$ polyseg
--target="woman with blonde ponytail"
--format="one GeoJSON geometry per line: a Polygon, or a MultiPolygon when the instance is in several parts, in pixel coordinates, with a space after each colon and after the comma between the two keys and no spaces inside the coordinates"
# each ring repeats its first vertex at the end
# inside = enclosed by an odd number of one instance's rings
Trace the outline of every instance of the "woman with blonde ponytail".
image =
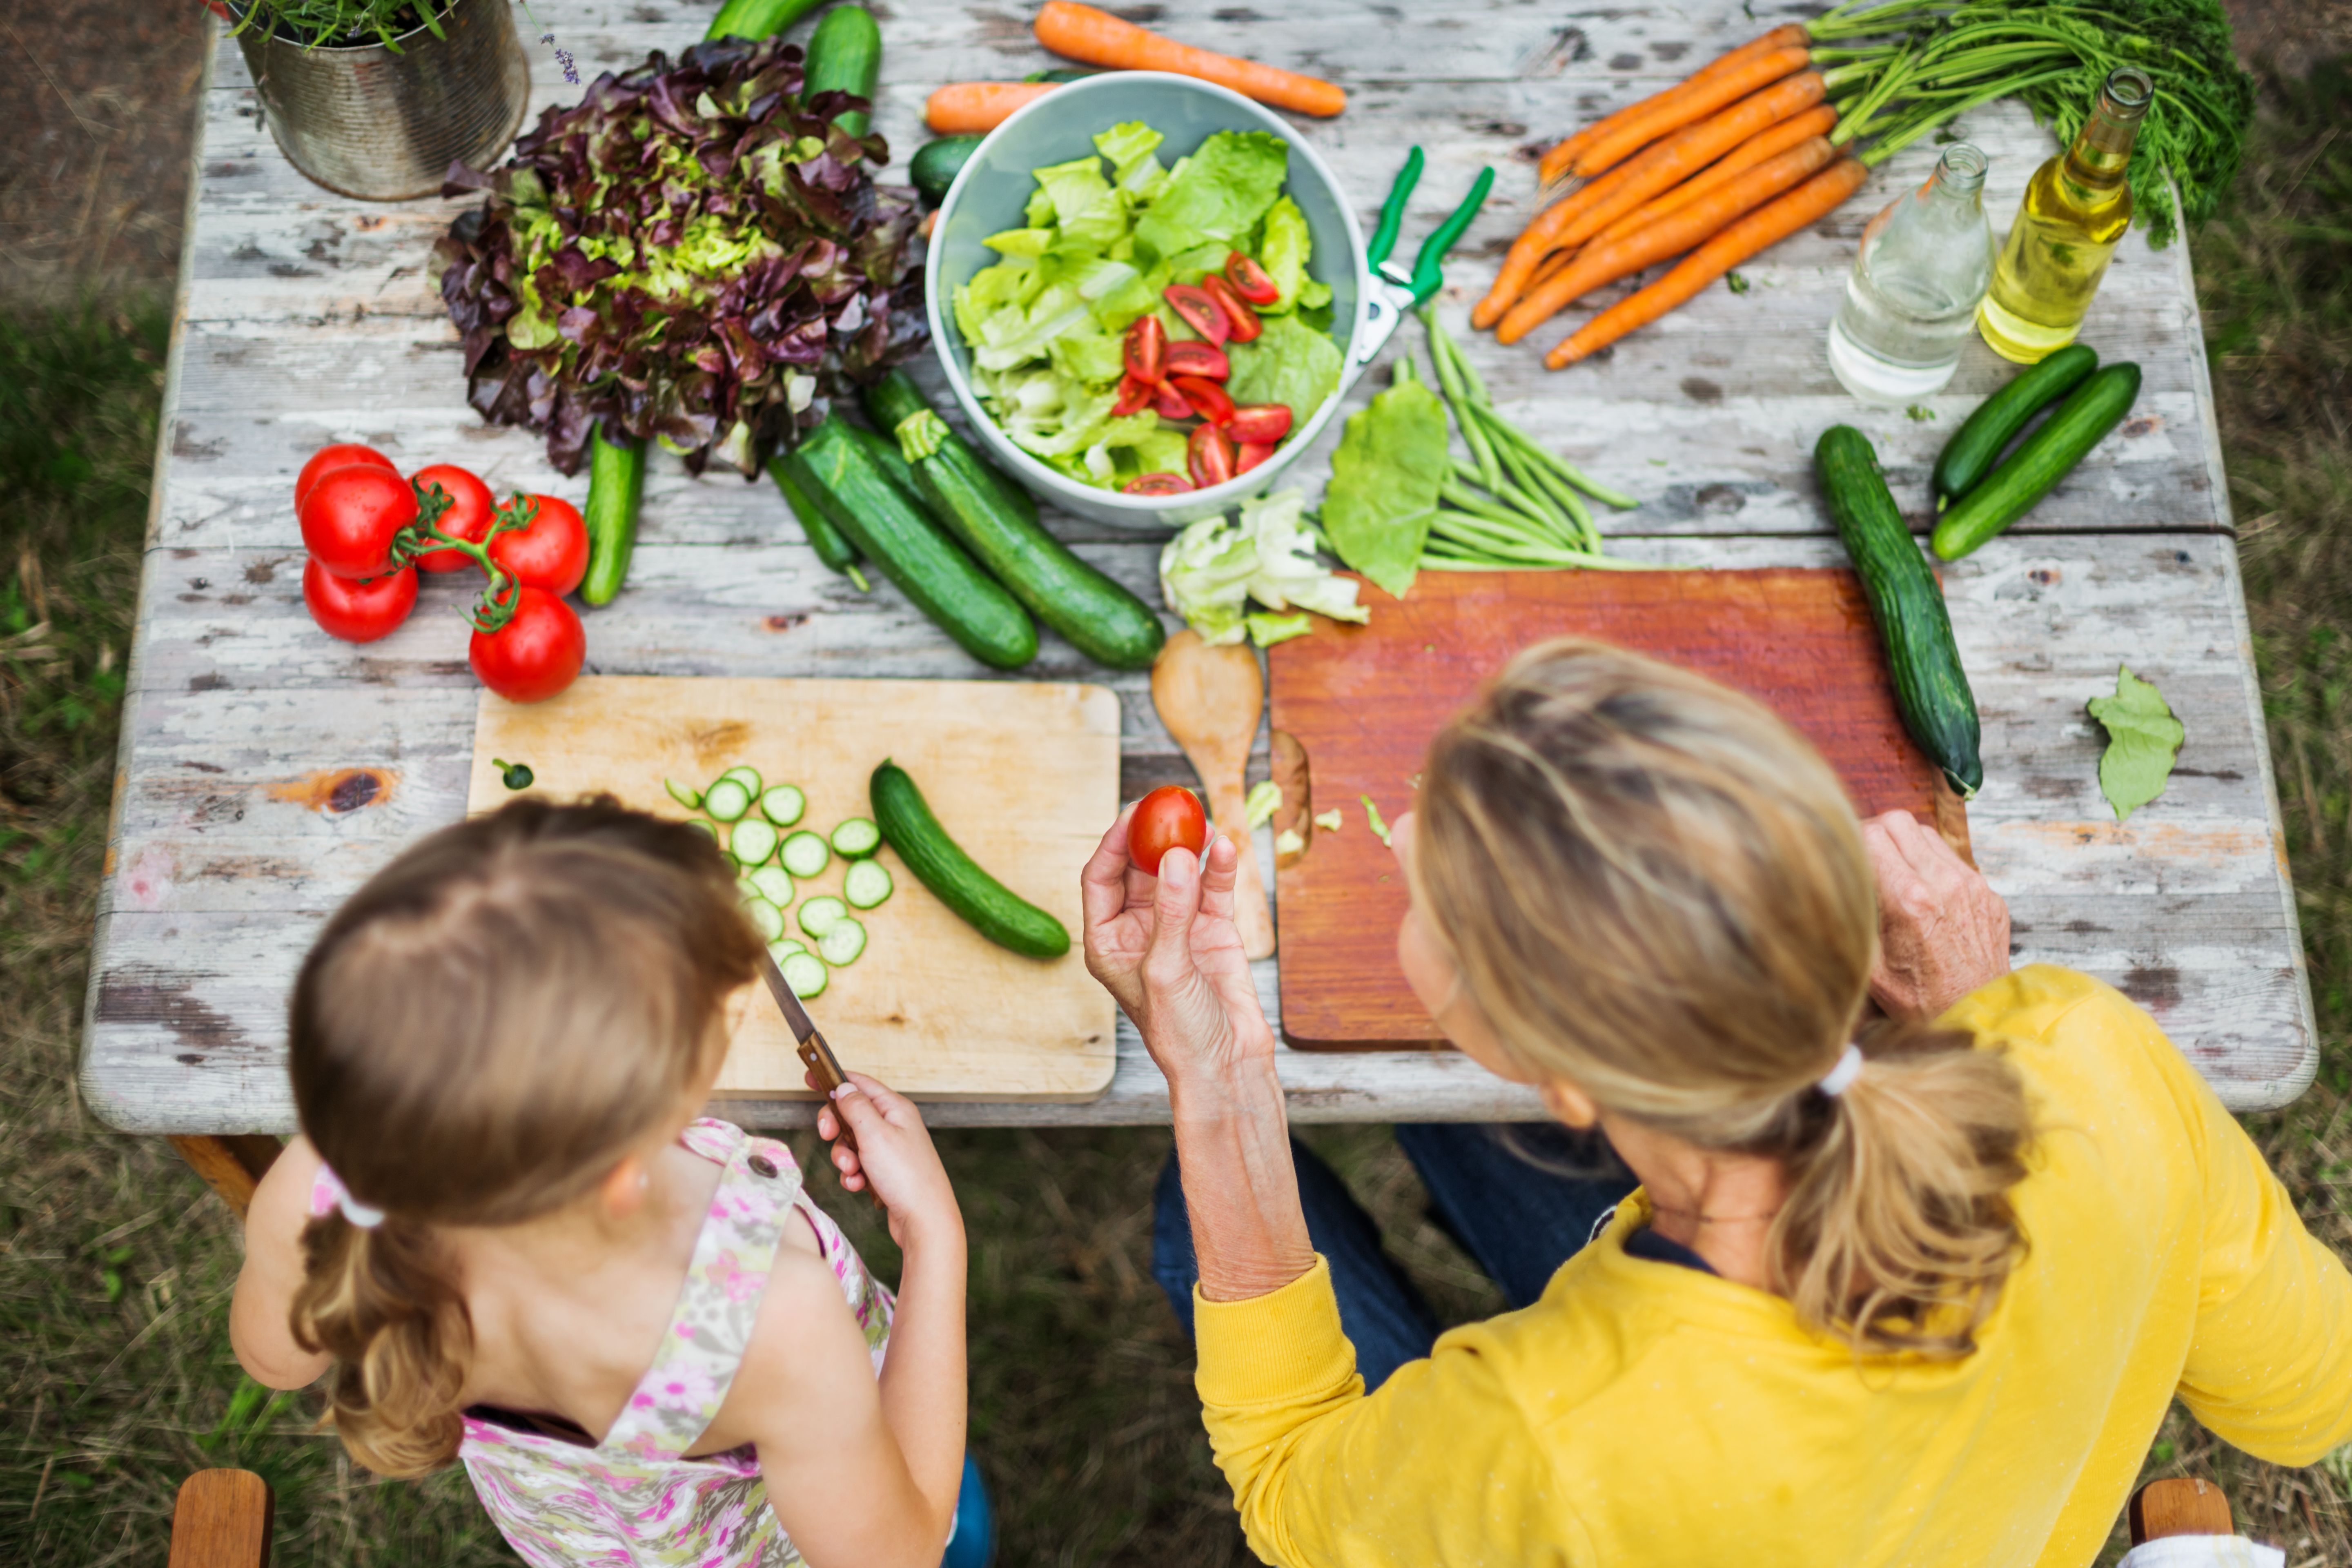
{"type": "Polygon", "coordinates": [[[859,1076],[821,1114],[842,1178],[881,1200],[905,1258],[895,1299],[808,1195],[788,1146],[700,1116],[760,952],[724,859],[707,835],[598,799],[567,806],[526,799],[423,840],[381,871],[329,920],[299,973],[289,1016],[289,1057],[302,1131],[272,1165],[252,1204],[230,1327],[238,1359],[258,1382],[290,1389],[327,1377],[327,1415],[353,1459],[385,1477],[414,1477],[461,1461],[501,1531],[532,1568],[786,1568],[807,1562],[937,1568],[962,1481],[964,1233],[943,1169],[911,1104],[859,1076]]]}
{"type": "Polygon", "coordinates": [[[1274,1045],[1233,925],[1235,847],[1170,852],[1153,879],[1128,863],[1123,816],[1087,869],[1087,955],[1169,1078],[1179,1160],[1165,1183],[1157,1269],[1195,1334],[1207,1426],[1253,1548],[1276,1568],[1522,1564],[2085,1566],[2098,1555],[2171,1400],[2257,1456],[2303,1465],[2352,1436],[2352,1277],[2305,1228],[2254,1147],[2146,1013],[2094,979],[2042,964],[2011,973],[2007,909],[1972,868],[1906,813],[1858,823],[1834,774],[1800,737],[1759,704],[1688,673],[1599,643],[1562,640],[1525,652],[1439,735],[1395,845],[1412,897],[1397,954],[1415,994],[1462,1053],[1534,1092],[1559,1124],[1538,1143],[1588,1140],[1580,1174],[1513,1162],[1485,1130],[1399,1128],[1439,1215],[1520,1310],[1443,1333],[1380,1253],[1377,1230],[1333,1175],[1288,1139],[1274,1045]]]}

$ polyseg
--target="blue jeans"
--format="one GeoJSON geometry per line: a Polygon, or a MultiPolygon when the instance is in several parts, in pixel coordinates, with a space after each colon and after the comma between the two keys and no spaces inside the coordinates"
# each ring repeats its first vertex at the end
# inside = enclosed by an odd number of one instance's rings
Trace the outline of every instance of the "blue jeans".
{"type": "MultiPolygon", "coordinates": [[[[1533,1303],[1561,1263],[1587,1242],[1599,1217],[1633,1189],[1634,1181],[1598,1135],[1580,1135],[1559,1126],[1540,1123],[1502,1127],[1479,1124],[1400,1124],[1393,1133],[1429,1193],[1432,1216],[1496,1282],[1514,1309],[1533,1303]]],[[[1424,1298],[1383,1251],[1377,1226],[1326,1163],[1294,1138],[1291,1145],[1307,1226],[1313,1245],[1328,1261],[1342,1321],[1368,1389],[1379,1387],[1398,1366],[1428,1354],[1439,1330],[1424,1298]]],[[[1188,1336],[1193,1324],[1192,1291],[1198,1271],[1176,1156],[1171,1152],[1159,1178],[1155,1205],[1153,1270],[1188,1336]]]]}

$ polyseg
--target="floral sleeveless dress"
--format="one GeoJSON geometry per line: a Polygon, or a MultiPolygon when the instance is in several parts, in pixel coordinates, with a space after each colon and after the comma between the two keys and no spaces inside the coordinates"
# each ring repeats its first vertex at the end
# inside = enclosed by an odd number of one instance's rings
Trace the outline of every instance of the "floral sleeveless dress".
{"type": "Polygon", "coordinates": [[[800,1170],[786,1146],[715,1120],[700,1120],[681,1135],[684,1147],[724,1167],[661,1349],[603,1444],[594,1446],[469,1411],[459,1454],[486,1508],[523,1561],[538,1568],[798,1568],[804,1564],[767,1503],[755,1450],[750,1446],[694,1458],[682,1458],[719,1412],[748,1343],[785,1222],[794,1211],[806,1216],[866,1336],[877,1373],[884,1357],[894,1302],[835,1226],[805,1194],[800,1170]]]}

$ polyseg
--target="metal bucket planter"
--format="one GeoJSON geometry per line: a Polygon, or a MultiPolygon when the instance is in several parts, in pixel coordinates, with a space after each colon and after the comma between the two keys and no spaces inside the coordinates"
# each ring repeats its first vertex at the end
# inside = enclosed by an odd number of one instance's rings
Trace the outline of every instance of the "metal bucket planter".
{"type": "Polygon", "coordinates": [[[273,136],[294,165],[310,180],[336,193],[369,200],[400,200],[436,194],[453,160],[487,168],[520,130],[527,107],[529,79],[526,58],[513,26],[509,0],[456,0],[438,19],[443,37],[423,26],[397,38],[398,51],[378,45],[310,47],[253,26],[237,37],[273,136]]]}

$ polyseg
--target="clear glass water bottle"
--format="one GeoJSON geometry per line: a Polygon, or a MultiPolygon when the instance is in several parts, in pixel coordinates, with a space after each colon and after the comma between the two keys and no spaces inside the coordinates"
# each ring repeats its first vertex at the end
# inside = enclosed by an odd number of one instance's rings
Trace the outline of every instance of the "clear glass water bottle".
{"type": "Polygon", "coordinates": [[[1952,376],[1990,282],[1994,258],[1992,237],[1980,199],[1988,159],[1976,146],[1961,142],[1948,147],[1927,183],[1887,205],[1866,226],[1841,308],[1828,332],[1832,369],[1849,392],[1867,401],[1899,405],[1939,390],[1952,376]]]}

